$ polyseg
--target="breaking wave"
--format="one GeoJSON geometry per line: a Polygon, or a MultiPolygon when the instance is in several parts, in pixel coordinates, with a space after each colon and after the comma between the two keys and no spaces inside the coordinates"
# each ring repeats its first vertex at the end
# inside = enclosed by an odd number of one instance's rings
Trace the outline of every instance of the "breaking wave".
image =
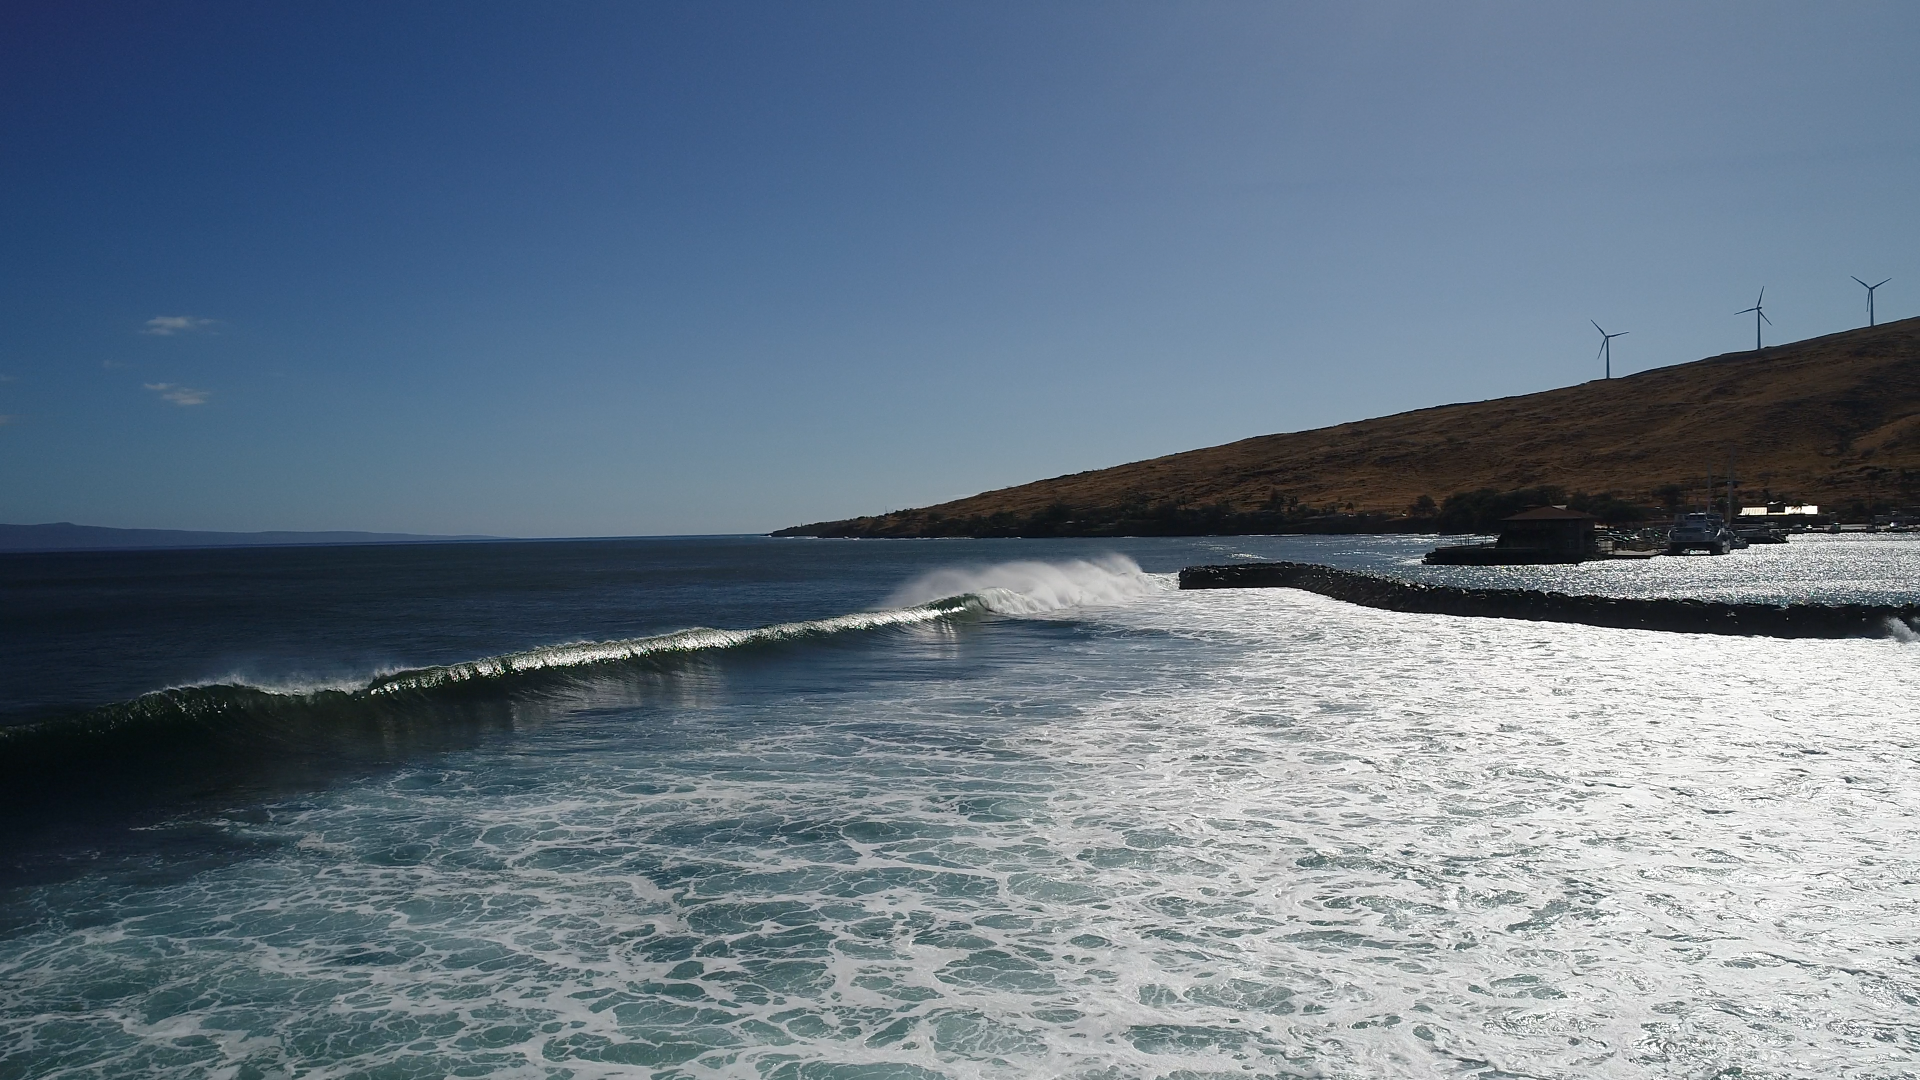
{"type": "Polygon", "coordinates": [[[922,575],[898,589],[886,602],[891,606],[919,605],[940,597],[970,597],[988,610],[1003,615],[1037,615],[1073,608],[1121,604],[1174,587],[1170,576],[1146,574],[1132,559],[1118,554],[1064,562],[1016,561],[982,567],[941,569],[922,575]]]}
{"type": "Polygon", "coordinates": [[[1020,616],[1119,603],[1170,587],[1121,556],[1061,563],[1022,562],[928,574],[907,583],[881,609],[740,630],[697,628],[633,639],[563,643],[451,664],[388,672],[361,684],[269,684],[226,682],[169,688],[72,716],[0,731],[0,802],[35,802],[49,798],[151,801],[188,789],[274,782],[275,776],[301,783],[359,765],[385,763],[472,744],[489,732],[514,729],[544,712],[543,700],[587,686],[660,676],[701,657],[734,650],[791,645],[853,633],[880,631],[991,614],[1020,616]]]}
{"type": "Polygon", "coordinates": [[[575,669],[757,645],[778,644],[849,631],[868,630],[930,622],[988,607],[980,598],[958,594],[909,607],[850,614],[826,619],[773,625],[745,630],[691,629],[663,635],[615,641],[566,643],[449,665],[401,671],[377,679],[364,689],[365,694],[392,694],[548,671],[575,669]]]}

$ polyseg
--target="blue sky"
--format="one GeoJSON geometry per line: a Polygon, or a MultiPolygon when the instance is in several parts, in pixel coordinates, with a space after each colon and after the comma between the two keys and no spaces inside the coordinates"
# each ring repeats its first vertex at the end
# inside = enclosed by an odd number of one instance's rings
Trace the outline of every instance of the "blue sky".
{"type": "Polygon", "coordinates": [[[211,529],[359,529],[536,536],[740,532],[898,508],[1239,438],[1575,383],[1599,376],[1593,318],[1614,331],[1616,375],[1751,346],[1751,319],[1734,316],[1766,285],[1771,343],[1860,325],[1865,296],[1850,274],[1878,282],[1881,320],[1920,315],[1920,5],[1031,3],[105,4],[29,2],[0,9],[0,520],[211,529]]]}

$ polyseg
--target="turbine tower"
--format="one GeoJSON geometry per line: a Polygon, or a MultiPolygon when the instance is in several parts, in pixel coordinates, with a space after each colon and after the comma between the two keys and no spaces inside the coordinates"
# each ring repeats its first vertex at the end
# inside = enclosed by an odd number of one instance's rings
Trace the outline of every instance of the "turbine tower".
{"type": "Polygon", "coordinates": [[[1735,313],[1740,314],[1752,313],[1756,315],[1756,351],[1760,351],[1762,347],[1761,338],[1761,321],[1765,321],[1767,325],[1771,325],[1771,320],[1765,316],[1763,311],[1764,289],[1763,285],[1755,305],[1735,313]]]}
{"type": "Polygon", "coordinates": [[[1602,336],[1602,347],[1596,358],[1605,357],[1605,377],[1610,380],[1611,376],[1610,369],[1610,343],[1613,338],[1626,335],[1631,332],[1619,332],[1610,334],[1600,327],[1596,321],[1590,320],[1590,322],[1602,336]]]}
{"type": "Polygon", "coordinates": [[[1886,278],[1881,282],[1874,285],[1869,285],[1856,276],[1852,278],[1867,289],[1869,305],[1869,327],[1875,326],[1874,305],[1874,293],[1877,288],[1891,280],[1886,278]]]}

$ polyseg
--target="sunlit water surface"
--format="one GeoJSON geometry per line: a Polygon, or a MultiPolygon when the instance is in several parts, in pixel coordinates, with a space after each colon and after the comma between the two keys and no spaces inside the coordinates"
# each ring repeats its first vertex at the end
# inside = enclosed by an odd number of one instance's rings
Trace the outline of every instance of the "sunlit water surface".
{"type": "MultiPolygon", "coordinates": [[[[1888,640],[1778,642],[1377,612],[1290,590],[1178,593],[1117,563],[1078,568],[1024,615],[979,614],[584,680],[517,705],[514,730],[481,746],[153,828],[208,830],[207,856],[79,875],[13,891],[0,941],[0,1077],[1913,1077],[1920,1057],[1920,647],[1888,640]]],[[[972,571],[964,587],[1046,592],[1033,572],[972,571]]]]}

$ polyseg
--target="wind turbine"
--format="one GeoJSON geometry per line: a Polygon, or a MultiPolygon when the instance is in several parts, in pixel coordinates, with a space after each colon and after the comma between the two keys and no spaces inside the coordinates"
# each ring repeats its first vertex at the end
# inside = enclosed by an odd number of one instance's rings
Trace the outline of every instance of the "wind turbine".
{"type": "Polygon", "coordinates": [[[1603,340],[1601,349],[1596,358],[1605,357],[1605,364],[1606,378],[1610,380],[1610,343],[1613,338],[1626,335],[1631,332],[1620,332],[1609,334],[1594,321],[1590,319],[1590,322],[1602,336],[1603,340]]]}
{"type": "Polygon", "coordinates": [[[1891,279],[1885,279],[1880,283],[1870,286],[1856,276],[1852,278],[1868,290],[1869,306],[1869,327],[1875,326],[1874,309],[1874,292],[1879,287],[1887,283],[1891,279]]]}
{"type": "Polygon", "coordinates": [[[1756,351],[1760,351],[1762,347],[1761,340],[1761,321],[1764,320],[1770,326],[1771,320],[1765,316],[1763,311],[1764,285],[1754,306],[1735,313],[1740,314],[1752,313],[1756,314],[1756,351]]]}

